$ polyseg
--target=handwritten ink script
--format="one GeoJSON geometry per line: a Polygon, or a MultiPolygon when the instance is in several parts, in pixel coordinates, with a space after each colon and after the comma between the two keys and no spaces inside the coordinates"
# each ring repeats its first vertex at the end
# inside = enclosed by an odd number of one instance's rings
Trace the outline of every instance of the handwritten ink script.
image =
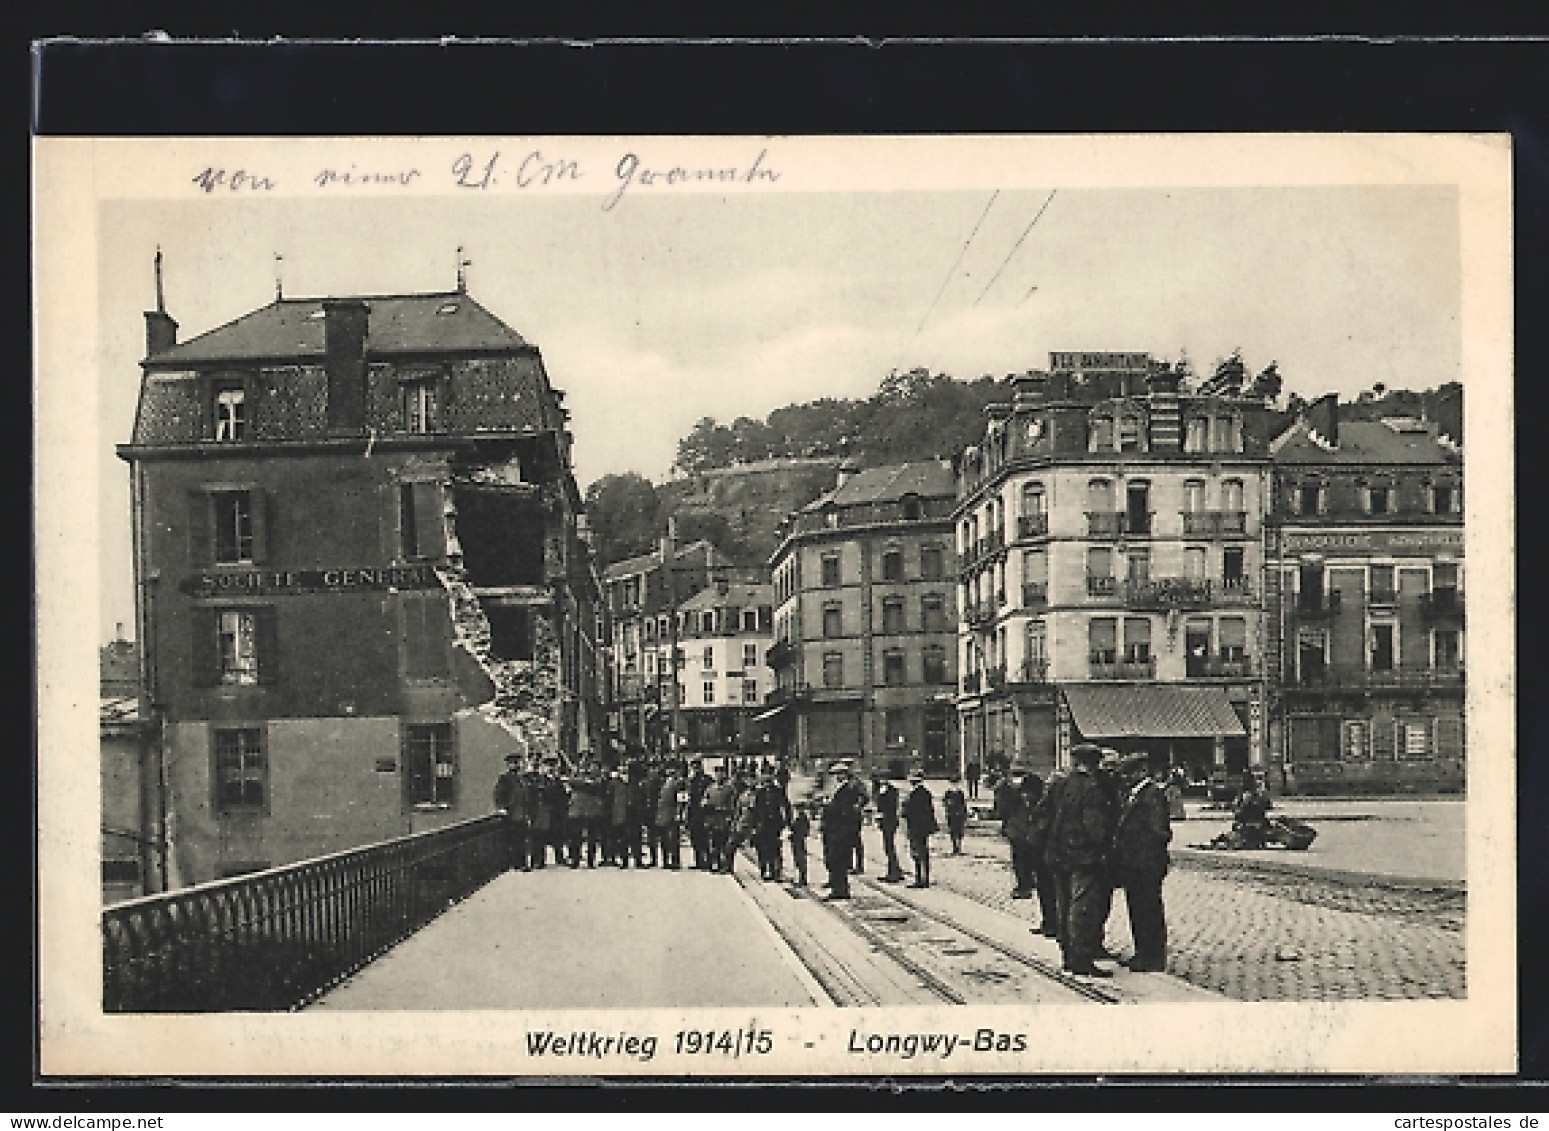
{"type": "Polygon", "coordinates": [[[192,182],[207,194],[213,194],[218,188],[233,192],[248,191],[269,191],[275,189],[275,181],[269,177],[240,168],[230,171],[213,167],[206,167],[203,171],[192,178],[192,182]]]}
{"type": "MultiPolygon", "coordinates": [[[[677,165],[652,161],[648,156],[626,150],[611,167],[597,191],[606,192],[601,208],[611,212],[628,193],[698,184],[744,185],[779,182],[783,174],[770,160],[767,147],[746,163],[677,165]]],[[[591,171],[579,159],[534,148],[515,157],[498,150],[476,153],[468,150],[458,155],[447,169],[451,187],[478,192],[529,190],[587,180],[591,171]]],[[[318,189],[379,188],[408,188],[429,175],[418,168],[363,168],[352,162],[319,168],[309,179],[318,189]]],[[[277,177],[241,168],[230,170],[209,165],[190,180],[202,192],[271,192],[279,186],[277,177]]]]}

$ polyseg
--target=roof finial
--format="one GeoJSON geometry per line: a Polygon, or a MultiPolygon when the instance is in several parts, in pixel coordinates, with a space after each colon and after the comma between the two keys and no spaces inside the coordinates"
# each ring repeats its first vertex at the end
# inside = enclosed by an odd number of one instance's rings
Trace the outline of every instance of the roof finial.
{"type": "Polygon", "coordinates": [[[162,271],[163,257],[161,247],[157,245],[154,261],[154,269],[156,300],[156,308],[159,313],[166,314],[165,306],[162,271]]]}
{"type": "Polygon", "coordinates": [[[463,246],[459,245],[456,250],[457,264],[456,276],[457,280],[457,291],[461,293],[466,291],[466,267],[471,265],[471,260],[465,258],[463,246]]]}
{"type": "Polygon", "coordinates": [[[274,257],[275,281],[275,289],[276,301],[283,300],[283,255],[275,252],[274,257]]]}

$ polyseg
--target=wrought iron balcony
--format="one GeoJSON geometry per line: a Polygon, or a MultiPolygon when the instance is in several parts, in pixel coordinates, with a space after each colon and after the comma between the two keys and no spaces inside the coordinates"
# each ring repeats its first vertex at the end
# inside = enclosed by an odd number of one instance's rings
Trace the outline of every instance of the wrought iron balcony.
{"type": "Polygon", "coordinates": [[[1046,658],[1039,658],[1025,660],[1013,670],[1012,679],[1014,683],[1025,685],[1037,685],[1046,684],[1049,680],[1048,662],[1046,658]]]}
{"type": "Polygon", "coordinates": [[[1186,664],[1186,675],[1191,678],[1202,677],[1230,678],[1241,679],[1253,676],[1256,670],[1252,657],[1226,658],[1218,655],[1201,658],[1190,657],[1186,664]]]}
{"type": "Polygon", "coordinates": [[[1047,584],[1040,582],[1026,583],[1022,586],[1022,607],[1027,609],[1040,608],[1047,604],[1047,584]]]}
{"type": "Polygon", "coordinates": [[[1150,535],[1152,528],[1152,512],[1138,513],[1133,514],[1126,511],[1104,511],[1100,512],[1087,512],[1088,524],[1088,536],[1094,538],[1118,537],[1122,535],[1135,536],[1150,535]]]}
{"type": "Polygon", "coordinates": [[[1126,585],[1126,602],[1131,608],[1156,610],[1181,609],[1195,609],[1209,606],[1211,602],[1211,586],[1208,580],[1177,577],[1167,577],[1128,581],[1126,585]]]}
{"type": "Polygon", "coordinates": [[[1426,691],[1461,687],[1465,678],[1462,666],[1435,667],[1416,665],[1399,665],[1387,668],[1370,668],[1351,665],[1327,665],[1319,668],[1303,669],[1289,686],[1293,688],[1405,691],[1426,691]]]}
{"type": "Polygon", "coordinates": [[[365,964],[500,874],[509,864],[508,830],[502,817],[486,817],[248,875],[115,904],[102,910],[103,1005],[106,1012],[276,1011],[294,1009],[365,964]]]}
{"type": "Polygon", "coordinates": [[[1094,658],[1089,662],[1090,678],[1097,680],[1150,680],[1155,678],[1155,658],[1140,661],[1129,661],[1123,660],[1107,661],[1094,658]]]}
{"type": "Polygon", "coordinates": [[[1184,535],[1204,537],[1241,536],[1246,535],[1246,512],[1238,510],[1224,511],[1213,510],[1209,511],[1182,511],[1183,531],[1184,535]]]}
{"type": "Polygon", "coordinates": [[[1111,576],[1101,576],[1089,575],[1086,579],[1088,596],[1101,597],[1117,597],[1120,592],[1118,579],[1111,576]]]}
{"type": "Polygon", "coordinates": [[[1212,582],[1212,595],[1217,602],[1223,604],[1252,604],[1255,600],[1255,593],[1246,578],[1237,578],[1229,581],[1212,582]]]}
{"type": "Polygon", "coordinates": [[[984,674],[986,687],[991,691],[1004,690],[1007,680],[1007,674],[1004,665],[985,669],[984,674]]]}
{"type": "Polygon", "coordinates": [[[1018,535],[1022,538],[1032,538],[1044,536],[1048,533],[1048,513],[1038,513],[1036,514],[1019,516],[1017,522],[1018,535]]]}
{"type": "Polygon", "coordinates": [[[977,628],[987,624],[993,620],[995,615],[994,606],[988,601],[970,604],[965,607],[963,616],[966,623],[972,628],[977,628]]]}
{"type": "Polygon", "coordinates": [[[1320,594],[1311,595],[1303,593],[1298,595],[1295,606],[1296,613],[1303,620],[1323,619],[1339,613],[1341,603],[1339,592],[1331,591],[1320,594]]]}
{"type": "Polygon", "coordinates": [[[1437,589],[1428,594],[1423,595],[1421,601],[1422,612],[1429,619],[1436,621],[1461,621],[1464,616],[1464,603],[1462,594],[1455,589],[1437,589]]]}

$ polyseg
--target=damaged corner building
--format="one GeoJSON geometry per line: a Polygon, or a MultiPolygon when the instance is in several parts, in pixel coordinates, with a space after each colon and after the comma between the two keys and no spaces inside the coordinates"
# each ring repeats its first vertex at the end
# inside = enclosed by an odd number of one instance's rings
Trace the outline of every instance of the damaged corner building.
{"type": "Polygon", "coordinates": [[[184,342],[161,297],[148,315],[136,432],[118,452],[131,466],[136,569],[150,748],[146,793],[164,851],[155,885],[181,886],[286,863],[484,814],[505,754],[516,752],[574,757],[602,748],[604,725],[598,643],[599,587],[572,469],[568,414],[537,349],[465,292],[316,299],[282,298],[184,342]]]}

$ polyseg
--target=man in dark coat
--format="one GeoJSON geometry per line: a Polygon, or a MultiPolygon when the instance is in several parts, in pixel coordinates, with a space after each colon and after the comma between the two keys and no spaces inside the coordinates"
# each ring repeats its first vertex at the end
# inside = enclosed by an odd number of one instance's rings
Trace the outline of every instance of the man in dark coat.
{"type": "Polygon", "coordinates": [[[685,799],[685,783],[677,765],[669,765],[663,776],[658,795],[652,831],[653,845],[653,856],[659,849],[664,869],[678,870],[680,866],[681,820],[685,799]]]}
{"type": "Polygon", "coordinates": [[[1056,885],[1047,861],[1048,832],[1052,814],[1045,800],[1048,791],[1042,778],[1035,773],[1028,773],[1023,777],[1020,788],[1021,803],[1028,813],[1028,842],[1027,855],[1040,907],[1040,933],[1048,937],[1056,937],[1057,907],[1056,885]]]}
{"type": "Polygon", "coordinates": [[[737,797],[737,787],[729,776],[727,766],[723,763],[716,767],[714,780],[705,790],[702,801],[703,812],[712,872],[732,872],[734,862],[730,848],[737,797]]]}
{"type": "Polygon", "coordinates": [[[778,881],[782,878],[783,864],[782,834],[791,822],[792,814],[790,802],[775,778],[772,766],[761,772],[753,799],[754,841],[762,878],[767,881],[778,881]]]}
{"type": "Polygon", "coordinates": [[[968,801],[954,774],[943,796],[943,808],[953,856],[961,853],[968,817],[968,801]]]}
{"type": "Polygon", "coordinates": [[[713,779],[704,771],[702,760],[692,759],[686,785],[688,796],[686,811],[686,821],[688,836],[694,855],[694,867],[699,870],[709,870],[713,868],[703,804],[704,795],[713,779]]]}
{"type": "Polygon", "coordinates": [[[1048,847],[1049,860],[1055,874],[1063,968],[1075,974],[1110,978],[1112,972],[1094,965],[1101,950],[1106,905],[1109,892],[1105,861],[1115,821],[1106,791],[1097,778],[1097,768],[1102,752],[1098,747],[1083,743],[1071,749],[1072,770],[1056,790],[1048,847]]]}
{"type": "Polygon", "coordinates": [[[1166,963],[1166,928],[1162,889],[1169,862],[1167,846],[1171,837],[1166,791],[1151,778],[1147,754],[1132,754],[1121,762],[1119,772],[1126,787],[1113,839],[1112,860],[1114,879],[1124,890],[1136,953],[1127,964],[1132,971],[1163,971],[1166,963]]]}
{"type": "Polygon", "coordinates": [[[929,838],[939,830],[934,808],[934,798],[925,784],[923,772],[917,769],[910,774],[911,789],[903,804],[903,814],[909,846],[915,869],[915,879],[908,887],[921,889],[930,887],[930,865],[929,838]]]}
{"type": "Polygon", "coordinates": [[[629,859],[627,837],[630,820],[630,795],[629,784],[622,772],[616,769],[609,772],[606,779],[605,818],[607,822],[607,834],[605,842],[604,861],[627,869],[629,859]]]}
{"type": "Polygon", "coordinates": [[[531,821],[529,789],[522,767],[522,755],[515,753],[505,755],[506,769],[497,780],[494,789],[493,801],[495,809],[505,815],[510,868],[530,871],[529,853],[531,834],[531,821]]]}
{"type": "Polygon", "coordinates": [[[641,792],[642,804],[642,819],[646,829],[646,836],[648,843],[648,862],[642,864],[642,867],[655,867],[660,863],[659,852],[659,841],[653,833],[660,794],[665,775],[662,763],[659,757],[654,760],[644,773],[641,792]]]}
{"type": "Polygon", "coordinates": [[[864,874],[864,844],[862,834],[862,826],[864,819],[864,814],[869,802],[869,795],[863,780],[853,774],[853,764],[851,764],[851,785],[857,795],[862,818],[855,823],[850,849],[853,862],[851,870],[852,874],[859,875],[864,874]]]}
{"type": "Polygon", "coordinates": [[[897,855],[895,839],[900,819],[899,807],[900,803],[899,791],[889,780],[878,775],[873,778],[872,796],[876,809],[878,826],[882,836],[888,871],[880,878],[884,883],[900,882],[905,878],[897,855]]]}
{"type": "Polygon", "coordinates": [[[1008,777],[1008,788],[1001,792],[998,803],[1001,807],[1001,833],[1008,842],[1014,879],[1013,899],[1029,899],[1033,896],[1036,879],[1032,858],[1033,842],[1032,832],[1033,814],[1027,802],[1027,795],[1020,787],[1012,786],[1008,777]]]}
{"type": "Polygon", "coordinates": [[[965,772],[965,776],[968,788],[968,795],[971,800],[978,800],[979,784],[981,776],[981,766],[977,760],[968,762],[965,772]]]}
{"type": "Polygon", "coordinates": [[[596,867],[601,831],[604,826],[605,783],[594,764],[586,763],[572,776],[570,801],[567,819],[569,838],[569,864],[571,868],[579,868],[584,841],[587,867],[596,867]]]}
{"type": "Polygon", "coordinates": [[[563,863],[563,849],[565,843],[569,793],[565,783],[558,774],[558,758],[551,755],[543,764],[535,783],[535,812],[533,824],[536,850],[534,866],[540,868],[545,867],[545,859],[551,845],[556,865],[563,863]]]}
{"type": "Polygon", "coordinates": [[[830,771],[836,783],[822,811],[822,829],[825,867],[828,873],[829,894],[825,898],[829,900],[850,899],[849,875],[856,845],[859,841],[865,802],[864,794],[852,777],[850,763],[841,761],[831,764],[830,771]]]}

